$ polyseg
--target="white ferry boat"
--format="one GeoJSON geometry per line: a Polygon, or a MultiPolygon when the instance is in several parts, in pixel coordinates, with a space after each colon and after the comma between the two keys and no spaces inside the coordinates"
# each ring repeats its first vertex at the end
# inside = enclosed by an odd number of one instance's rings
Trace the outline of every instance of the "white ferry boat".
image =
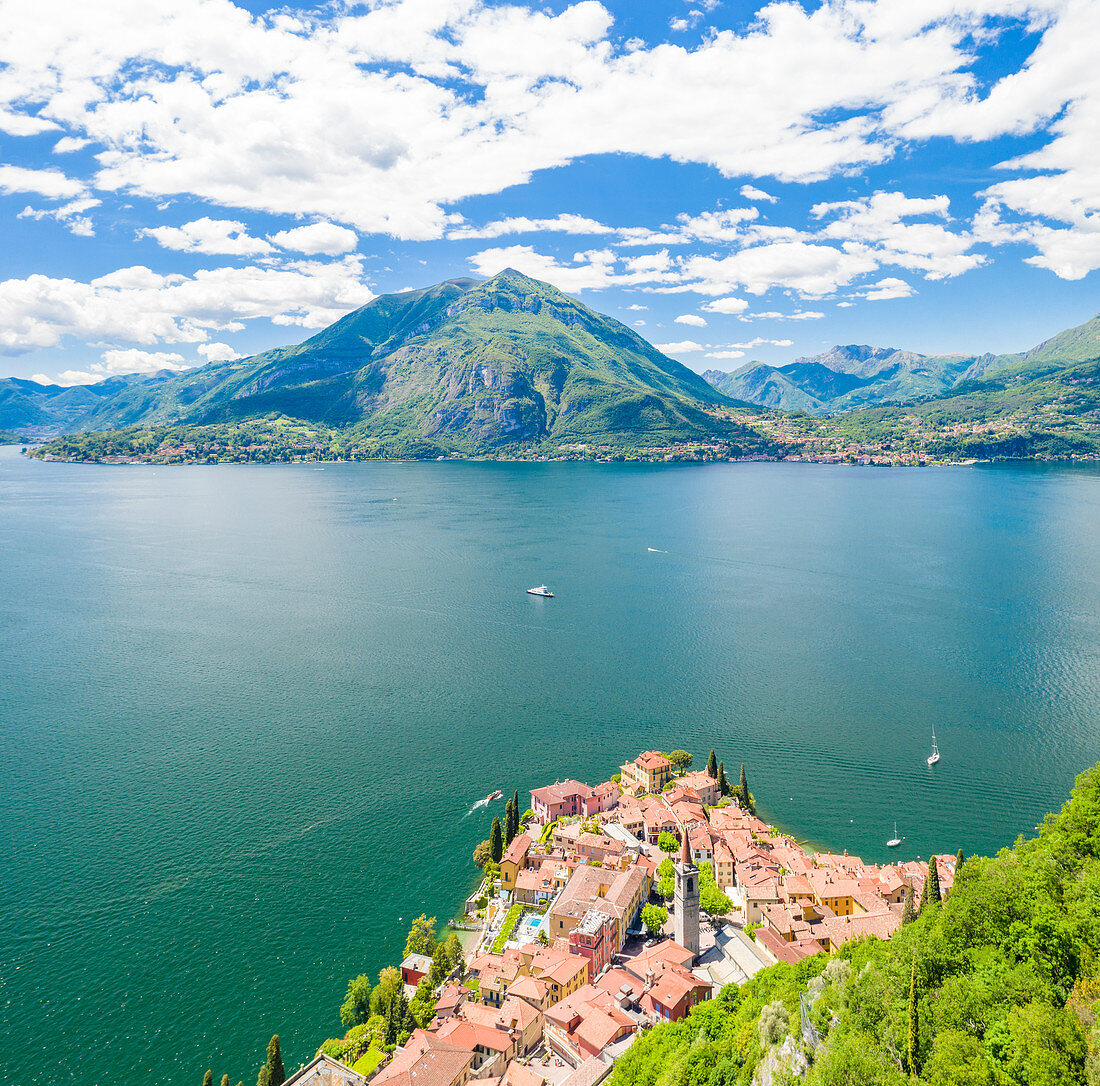
{"type": "Polygon", "coordinates": [[[528,594],[544,597],[552,598],[554,594],[545,584],[540,586],[534,587],[527,589],[528,594]]]}

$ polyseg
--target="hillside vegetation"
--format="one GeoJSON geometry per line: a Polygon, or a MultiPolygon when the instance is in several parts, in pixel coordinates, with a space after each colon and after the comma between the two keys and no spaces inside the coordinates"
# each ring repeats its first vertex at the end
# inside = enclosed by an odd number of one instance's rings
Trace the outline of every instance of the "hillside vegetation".
{"type": "Polygon", "coordinates": [[[807,1086],[903,1086],[907,1083],[959,1086],[1098,1086],[1100,1079],[1100,765],[1082,774],[1061,813],[1047,817],[1035,839],[1020,841],[994,858],[969,859],[959,870],[948,902],[928,905],[888,943],[870,938],[845,946],[831,960],[822,954],[797,966],[782,964],[766,969],[740,988],[730,985],[715,1000],[697,1006],[683,1022],[659,1026],[642,1037],[615,1065],[612,1086],[729,1086],[733,1084],[806,1082],[807,1086]],[[821,1041],[812,1048],[801,1032],[800,996],[821,1041]]]}

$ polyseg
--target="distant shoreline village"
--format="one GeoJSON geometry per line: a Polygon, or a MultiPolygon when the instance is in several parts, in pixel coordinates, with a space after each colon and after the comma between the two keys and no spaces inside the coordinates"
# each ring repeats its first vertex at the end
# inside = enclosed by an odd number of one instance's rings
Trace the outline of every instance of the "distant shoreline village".
{"type": "Polygon", "coordinates": [[[400,967],[383,969],[374,987],[365,976],[352,979],[340,1017],[349,1032],[325,1042],[315,1058],[285,1081],[298,1086],[436,1086],[596,1086],[641,1033],[658,1023],[680,1021],[697,1003],[777,962],[794,963],[865,936],[888,940],[928,900],[946,900],[954,881],[957,856],[876,865],[849,854],[812,853],[757,816],[743,765],[739,785],[731,786],[712,750],[705,770],[693,770],[690,753],[648,751],[623,764],[618,774],[594,787],[572,779],[532,790],[530,806],[521,816],[516,792],[473,855],[485,876],[453,927],[467,932],[466,947],[454,933],[440,942],[433,917],[414,920],[400,967]]]}

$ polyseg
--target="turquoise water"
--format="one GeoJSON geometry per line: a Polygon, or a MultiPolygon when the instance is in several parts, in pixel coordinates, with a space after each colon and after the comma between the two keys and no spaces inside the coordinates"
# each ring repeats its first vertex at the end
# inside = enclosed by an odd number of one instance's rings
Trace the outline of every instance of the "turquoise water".
{"type": "Polygon", "coordinates": [[[1100,757],[1100,471],[1037,466],[906,470],[765,464],[699,466],[420,464],[189,468],[104,468],[33,463],[0,449],[0,892],[0,1077],[20,1084],[149,1080],[196,1086],[205,1068],[253,1082],[269,1035],[278,1030],[291,1068],[333,1032],[347,977],[396,961],[415,914],[450,915],[474,884],[468,856],[504,803],[467,814],[478,798],[567,776],[603,780],[623,757],[652,746],[719,752],[732,778],[744,760],[762,812],[814,842],[884,860],[895,817],[908,855],[1000,848],[1062,800],[1078,771],[1100,757]],[[944,760],[925,765],[934,723],[944,760]],[[549,601],[525,593],[545,581],[557,595],[549,601]]]}

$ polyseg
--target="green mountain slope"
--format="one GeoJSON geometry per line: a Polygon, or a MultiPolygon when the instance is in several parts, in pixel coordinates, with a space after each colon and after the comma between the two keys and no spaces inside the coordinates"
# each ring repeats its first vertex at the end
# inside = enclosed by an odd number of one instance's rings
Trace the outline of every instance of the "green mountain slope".
{"type": "Polygon", "coordinates": [[[133,385],[155,384],[166,379],[167,373],[149,377],[138,375],[117,376],[93,385],[62,386],[45,384],[18,378],[0,379],[0,429],[29,438],[41,439],[69,430],[101,403],[133,385]]]}
{"type": "Polygon", "coordinates": [[[615,1064],[611,1086],[728,1086],[761,1082],[841,1086],[1100,1086],[1100,765],[1082,774],[1060,814],[1046,818],[1037,836],[991,858],[970,859],[961,867],[947,903],[923,905],[918,917],[886,943],[870,937],[844,946],[831,960],[821,955],[795,966],[782,964],[766,969],[740,988],[730,985],[716,999],[698,1005],[682,1023],[660,1025],[642,1035],[615,1064]],[[801,1000],[820,1042],[802,1029],[801,1000]]]}
{"type": "Polygon", "coordinates": [[[715,410],[731,401],[692,371],[665,356],[620,322],[598,314],[549,285],[508,269],[484,283],[462,278],[422,290],[380,297],[298,346],[278,349],[240,361],[203,366],[153,388],[137,387],[102,402],[78,422],[77,430],[88,431],[171,424],[222,425],[278,416],[350,433],[369,441],[425,443],[441,451],[477,452],[514,444],[632,441],[647,445],[725,436],[737,430],[715,410]]]}

